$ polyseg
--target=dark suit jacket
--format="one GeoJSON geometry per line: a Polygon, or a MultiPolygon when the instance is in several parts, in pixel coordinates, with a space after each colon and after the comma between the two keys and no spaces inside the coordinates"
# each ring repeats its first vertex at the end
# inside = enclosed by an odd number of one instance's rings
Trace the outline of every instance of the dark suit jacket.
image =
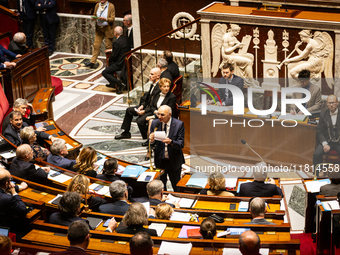
{"type": "Polygon", "coordinates": [[[2,52],[0,49],[0,69],[5,69],[4,62],[9,62],[9,61],[2,52]]]}
{"type": "Polygon", "coordinates": [[[110,66],[115,68],[115,70],[120,70],[123,68],[125,59],[125,55],[124,54],[129,51],[130,51],[130,48],[128,40],[125,36],[121,35],[118,39],[113,42],[112,49],[112,53],[109,59],[109,64],[110,66]]]}
{"type": "MultiPolygon", "coordinates": [[[[219,88],[218,93],[220,97],[223,104],[227,106],[233,104],[233,97],[231,91],[229,90],[228,94],[228,98],[226,98],[226,89],[224,88],[219,88]]],[[[236,75],[233,75],[231,82],[229,85],[234,85],[241,89],[241,91],[244,85],[244,79],[236,75]]],[[[223,77],[221,77],[219,83],[220,84],[227,84],[227,80],[223,77]]]]}
{"type": "Polygon", "coordinates": [[[120,215],[124,215],[128,209],[129,207],[129,203],[128,205],[126,201],[118,200],[120,201],[115,201],[115,202],[102,205],[99,208],[99,212],[103,213],[120,215]]]}
{"type": "Polygon", "coordinates": [[[320,187],[320,195],[329,196],[337,196],[337,195],[340,191],[340,184],[337,184],[331,183],[320,187]]]}
{"type": "Polygon", "coordinates": [[[128,31],[127,27],[124,26],[124,37],[125,35],[128,39],[130,47],[130,49],[134,48],[133,33],[133,28],[131,28],[130,34],[128,37],[128,31]]]}
{"type": "Polygon", "coordinates": [[[56,9],[56,5],[57,1],[55,0],[37,0],[35,4],[36,11],[37,10],[41,11],[40,12],[45,10],[46,12],[46,18],[49,24],[51,24],[59,22],[59,17],[57,14],[56,9]],[[38,4],[41,4],[39,7],[38,4]]]}
{"type": "Polygon", "coordinates": [[[82,220],[88,222],[86,223],[90,223],[88,221],[83,219],[83,218],[77,216],[65,217],[60,214],[60,212],[54,212],[56,213],[52,213],[49,219],[49,223],[56,224],[64,226],[68,226],[73,222],[78,220],[82,220]]]}
{"type": "Polygon", "coordinates": [[[19,195],[12,196],[12,195],[5,193],[5,192],[1,187],[0,189],[0,226],[11,228],[13,224],[17,219],[15,219],[15,216],[24,219],[26,215],[26,206],[22,200],[21,199],[19,195]]]}
{"type": "Polygon", "coordinates": [[[9,170],[11,174],[16,176],[30,181],[39,183],[44,184],[46,183],[48,174],[42,169],[40,168],[36,169],[34,164],[33,163],[21,160],[16,157],[15,157],[12,162],[9,170]]]}
{"type": "Polygon", "coordinates": [[[77,164],[75,160],[71,160],[58,155],[56,155],[50,154],[47,158],[47,162],[65,169],[72,170],[73,170],[73,165],[77,164]]]}
{"type": "MultiPolygon", "coordinates": [[[[173,93],[169,91],[166,95],[164,99],[161,104],[162,105],[167,105],[172,108],[172,113],[175,113],[176,105],[176,97],[173,93]]],[[[150,106],[145,109],[145,113],[149,113],[150,111],[153,115],[154,111],[158,109],[157,104],[158,101],[160,97],[160,93],[159,93],[154,96],[150,106]]]]}
{"type": "Polygon", "coordinates": [[[139,106],[143,105],[143,109],[145,109],[150,106],[154,96],[160,93],[160,90],[158,82],[152,86],[155,86],[150,96],[149,91],[144,93],[145,94],[141,97],[139,106]]]}
{"type": "Polygon", "coordinates": [[[173,80],[171,72],[167,69],[163,71],[160,76],[160,79],[164,78],[168,78],[171,82],[171,84],[173,84],[173,80]]]}
{"type": "Polygon", "coordinates": [[[175,80],[178,76],[179,78],[180,74],[178,66],[175,62],[171,61],[173,62],[169,63],[168,64],[167,70],[169,70],[172,76],[172,80],[175,80]]]}
{"type": "MultiPolygon", "coordinates": [[[[169,162],[172,169],[176,170],[181,169],[181,165],[185,162],[183,154],[182,149],[184,145],[184,136],[185,132],[184,123],[177,119],[171,117],[171,125],[168,138],[170,138],[173,142],[173,144],[168,146],[169,162]]],[[[165,151],[165,144],[160,141],[155,141],[156,147],[154,155],[155,163],[156,167],[160,167],[161,165],[164,149],[165,151]]],[[[156,125],[159,125],[158,131],[162,131],[162,123],[157,119],[152,122],[150,133],[154,132],[156,125]]]]}
{"type": "Polygon", "coordinates": [[[321,144],[325,141],[329,143],[329,142],[333,139],[337,140],[340,135],[340,109],[338,109],[337,119],[336,123],[338,135],[337,137],[332,131],[333,126],[330,114],[330,110],[328,109],[326,110],[325,110],[320,113],[319,122],[317,126],[317,136],[321,144]]]}
{"type": "Polygon", "coordinates": [[[19,54],[23,55],[23,54],[27,53],[27,48],[26,46],[22,46],[17,43],[13,40],[12,39],[8,47],[8,50],[16,54],[16,55],[19,54]]]}
{"type": "Polygon", "coordinates": [[[149,233],[150,236],[157,236],[157,231],[154,229],[149,229],[145,228],[141,225],[132,225],[128,227],[126,226],[118,226],[116,230],[117,233],[127,234],[131,234],[133,235],[139,232],[145,232],[149,233]]]}
{"type": "Polygon", "coordinates": [[[1,45],[0,44],[0,49],[3,55],[7,56],[8,58],[15,59],[17,54],[16,54],[5,48],[1,45]]]}
{"type": "Polygon", "coordinates": [[[260,218],[256,219],[252,219],[252,221],[248,223],[244,223],[244,224],[248,224],[261,225],[277,225],[274,223],[270,222],[263,218],[260,219],[260,218]]]}
{"type": "Polygon", "coordinates": [[[254,181],[252,182],[242,183],[240,187],[239,196],[254,197],[271,197],[275,195],[279,195],[283,197],[282,190],[274,184],[267,184],[262,181],[254,181]]]}
{"type": "Polygon", "coordinates": [[[51,255],[75,255],[73,254],[82,255],[91,255],[82,249],[78,247],[73,246],[69,246],[71,247],[68,247],[66,251],[53,253],[49,254],[51,255]]]}
{"type": "Polygon", "coordinates": [[[96,178],[99,179],[106,181],[113,182],[117,180],[121,180],[118,176],[114,175],[102,174],[98,174],[96,178]]]}
{"type": "Polygon", "coordinates": [[[35,4],[35,0],[23,0],[23,4],[25,9],[25,13],[22,13],[20,10],[20,0],[17,0],[17,7],[19,12],[21,16],[22,17],[26,17],[28,19],[34,19],[36,16],[35,4]]]}
{"type": "MultiPolygon", "coordinates": [[[[30,113],[29,118],[22,117],[23,122],[24,122],[29,126],[33,126],[35,123],[35,118],[36,116],[32,114],[31,115],[30,113]]],[[[10,124],[10,117],[9,115],[11,114],[7,114],[3,121],[2,126],[2,133],[4,133],[4,132],[9,124],[10,124]]]]}
{"type": "MultiPolygon", "coordinates": [[[[17,131],[13,129],[12,125],[8,125],[4,132],[3,133],[4,137],[17,146],[19,146],[22,142],[18,135],[17,131]]],[[[37,138],[46,139],[48,140],[49,139],[49,135],[47,133],[34,130],[36,131],[34,131],[37,136],[37,138]]],[[[24,122],[23,122],[22,126],[20,130],[25,127],[28,127],[28,124],[24,122]]]]}
{"type": "MultiPolygon", "coordinates": [[[[162,201],[158,199],[154,199],[150,198],[148,201],[150,202],[150,205],[155,206],[159,205],[158,204],[164,203],[166,202],[162,202],[162,201]]],[[[174,208],[176,206],[174,204],[168,203],[166,204],[168,204],[172,207],[174,208]]]]}

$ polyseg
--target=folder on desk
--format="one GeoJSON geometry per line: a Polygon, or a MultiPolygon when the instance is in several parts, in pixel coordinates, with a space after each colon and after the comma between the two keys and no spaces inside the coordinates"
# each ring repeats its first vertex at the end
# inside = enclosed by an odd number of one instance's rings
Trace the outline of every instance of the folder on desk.
{"type": "Polygon", "coordinates": [[[178,236],[178,238],[188,238],[188,230],[198,229],[199,231],[200,227],[201,226],[193,226],[187,225],[183,225],[180,232],[178,236]]]}
{"type": "Polygon", "coordinates": [[[137,177],[148,169],[148,168],[138,165],[127,165],[121,177],[137,177]]]}
{"type": "Polygon", "coordinates": [[[161,245],[158,251],[158,254],[180,255],[189,255],[191,251],[192,247],[192,244],[190,243],[179,243],[162,241],[161,245]]]}
{"type": "Polygon", "coordinates": [[[230,231],[230,235],[240,235],[244,232],[250,230],[250,228],[227,228],[227,231],[230,231]]]}
{"type": "Polygon", "coordinates": [[[239,204],[238,211],[242,212],[246,212],[248,211],[249,203],[248,201],[241,201],[239,204]]]}
{"type": "Polygon", "coordinates": [[[339,206],[339,205],[338,201],[334,200],[330,200],[332,201],[325,201],[321,202],[322,205],[325,211],[338,210],[340,209],[339,206]]]}
{"type": "Polygon", "coordinates": [[[186,185],[188,187],[195,187],[204,189],[207,184],[207,176],[205,174],[199,173],[194,173],[190,178],[186,185]]]}

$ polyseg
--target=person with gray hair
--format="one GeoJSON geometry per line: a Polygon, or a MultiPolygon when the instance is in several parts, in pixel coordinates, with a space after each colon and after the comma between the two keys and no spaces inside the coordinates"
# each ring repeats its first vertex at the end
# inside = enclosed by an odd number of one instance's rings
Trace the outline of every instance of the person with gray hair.
{"type": "Polygon", "coordinates": [[[163,59],[165,58],[160,58],[157,63],[157,67],[160,68],[161,72],[160,79],[164,78],[168,78],[171,82],[172,85],[173,81],[173,80],[171,72],[168,69],[168,64],[167,60],[163,59]]]}
{"type": "Polygon", "coordinates": [[[118,180],[111,183],[109,188],[110,190],[110,194],[113,200],[113,202],[112,203],[104,204],[99,207],[99,212],[104,213],[111,214],[124,215],[127,210],[128,210],[129,206],[128,202],[127,204],[128,198],[128,191],[127,186],[125,182],[121,180],[118,180]]]}
{"type": "Polygon", "coordinates": [[[126,14],[128,15],[125,15],[123,20],[124,28],[124,36],[126,36],[128,38],[131,50],[134,46],[133,35],[132,15],[130,14],[126,14]]]}
{"type": "MultiPolygon", "coordinates": [[[[166,194],[165,196],[163,193],[164,191],[164,185],[162,181],[160,180],[152,180],[152,181],[148,183],[146,187],[149,198],[150,205],[156,206],[159,204],[164,202],[168,199],[166,194]]],[[[174,204],[170,203],[169,204],[170,206],[174,208],[174,207],[178,208],[180,207],[178,203],[175,202],[174,204]]]]}
{"type": "Polygon", "coordinates": [[[18,54],[22,55],[26,53],[28,48],[26,45],[26,36],[25,34],[21,32],[16,32],[18,33],[14,34],[13,38],[9,44],[8,49],[10,51],[16,54],[18,54]]]}
{"type": "Polygon", "coordinates": [[[76,160],[71,160],[64,157],[68,154],[68,151],[65,140],[59,138],[54,141],[50,147],[51,154],[47,157],[47,162],[65,169],[72,170],[74,165],[76,164],[76,160]]]}
{"type": "Polygon", "coordinates": [[[29,126],[31,127],[24,127],[20,132],[20,137],[22,141],[23,144],[29,144],[33,151],[33,160],[40,158],[44,160],[50,155],[50,151],[47,149],[37,144],[36,145],[37,136],[35,132],[34,131],[33,127],[29,126]]]}
{"type": "Polygon", "coordinates": [[[106,52],[112,51],[111,55],[109,59],[109,66],[105,68],[102,74],[109,82],[107,87],[115,88],[116,84],[118,87],[118,91],[116,91],[117,94],[121,94],[123,89],[126,85],[119,80],[114,77],[114,73],[118,71],[122,71],[122,77],[126,82],[125,57],[125,53],[131,50],[130,49],[128,39],[123,35],[123,27],[117,26],[114,30],[114,35],[116,38],[112,45],[112,50],[106,50],[106,52]]]}
{"type": "Polygon", "coordinates": [[[242,233],[239,238],[239,249],[242,254],[243,255],[260,255],[259,250],[260,252],[261,245],[259,236],[254,232],[250,230],[249,230],[242,233]]]}
{"type": "Polygon", "coordinates": [[[266,204],[264,200],[258,197],[251,199],[249,206],[249,210],[251,214],[252,218],[252,221],[249,223],[243,223],[246,224],[252,224],[271,225],[275,225],[275,223],[270,222],[265,219],[265,214],[267,210],[267,208],[266,204]]]}
{"type": "Polygon", "coordinates": [[[253,169],[252,167],[254,180],[253,182],[249,182],[243,183],[241,184],[238,196],[249,197],[271,197],[275,195],[283,196],[282,190],[275,184],[275,180],[271,179],[270,178],[269,183],[265,183],[265,179],[267,178],[266,164],[265,166],[261,161],[261,164],[257,164],[253,169]]]}

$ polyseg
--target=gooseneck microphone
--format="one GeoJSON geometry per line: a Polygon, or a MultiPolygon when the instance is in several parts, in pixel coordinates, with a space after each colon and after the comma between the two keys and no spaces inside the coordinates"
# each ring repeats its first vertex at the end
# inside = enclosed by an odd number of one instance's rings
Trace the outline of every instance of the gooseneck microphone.
{"type": "Polygon", "coordinates": [[[242,143],[250,149],[260,158],[262,162],[264,162],[263,158],[255,151],[251,148],[249,144],[248,145],[246,141],[242,139],[241,142],[242,143]]]}

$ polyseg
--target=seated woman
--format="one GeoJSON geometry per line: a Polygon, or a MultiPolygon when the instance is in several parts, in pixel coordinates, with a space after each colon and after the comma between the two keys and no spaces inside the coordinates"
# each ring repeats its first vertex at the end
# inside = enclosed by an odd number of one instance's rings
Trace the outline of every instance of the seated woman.
{"type": "Polygon", "coordinates": [[[48,149],[44,148],[39,145],[35,143],[37,139],[37,137],[34,131],[33,127],[24,127],[20,132],[20,137],[22,141],[22,144],[29,144],[33,151],[33,160],[35,160],[37,158],[42,158],[44,161],[50,154],[50,153],[48,149]]]}
{"type": "Polygon", "coordinates": [[[98,174],[96,178],[106,181],[115,182],[113,181],[120,180],[120,179],[115,173],[117,172],[118,168],[118,164],[117,159],[113,158],[109,158],[111,159],[107,159],[104,163],[103,169],[103,173],[102,174],[98,174]]]}
{"type": "Polygon", "coordinates": [[[234,194],[226,191],[225,180],[224,176],[219,172],[214,172],[216,173],[211,173],[208,178],[207,184],[210,186],[210,189],[205,189],[201,190],[200,194],[212,195],[221,196],[234,196],[234,194]]]}
{"type": "Polygon", "coordinates": [[[203,237],[203,239],[214,239],[214,238],[216,234],[216,225],[215,221],[211,218],[207,218],[203,220],[200,227],[200,232],[203,237]]]}
{"type": "MultiPolygon", "coordinates": [[[[66,191],[71,192],[76,192],[81,195],[83,196],[85,194],[89,193],[89,188],[90,180],[86,176],[79,174],[72,178],[66,190],[66,191]]],[[[87,201],[88,205],[89,203],[89,208],[93,211],[98,212],[99,210],[99,206],[103,204],[106,204],[107,202],[106,200],[96,196],[90,196],[87,201]]]]}
{"type": "Polygon", "coordinates": [[[170,220],[170,218],[172,214],[174,211],[172,207],[167,203],[160,203],[162,204],[158,204],[155,210],[155,213],[156,219],[170,220]]]}
{"type": "MultiPolygon", "coordinates": [[[[149,122],[148,127],[147,137],[149,137],[150,133],[150,129],[153,119],[159,118],[157,116],[158,112],[158,108],[162,105],[167,105],[171,108],[173,113],[175,113],[176,105],[176,97],[170,90],[171,82],[170,80],[166,78],[161,78],[158,83],[161,91],[159,94],[155,95],[152,101],[151,102],[150,107],[145,109],[145,112],[151,112],[154,114],[152,115],[147,117],[145,120],[149,122]]],[[[149,151],[146,156],[145,160],[149,160],[149,151]]],[[[142,145],[148,146],[148,140],[147,143],[142,145]]]]}
{"type": "Polygon", "coordinates": [[[143,225],[147,225],[148,223],[148,217],[147,212],[143,204],[139,203],[140,202],[135,202],[130,205],[128,209],[123,218],[123,221],[124,225],[122,223],[116,230],[117,233],[130,234],[135,234],[141,231],[147,232],[151,236],[157,236],[157,234],[156,230],[152,229],[144,228],[143,225]]]}
{"type": "Polygon", "coordinates": [[[96,152],[93,148],[89,147],[84,147],[81,151],[77,159],[76,158],[76,163],[73,167],[73,171],[77,172],[80,174],[84,174],[84,175],[96,178],[97,174],[96,168],[97,170],[98,166],[93,165],[97,160],[97,156],[96,152]]]}

